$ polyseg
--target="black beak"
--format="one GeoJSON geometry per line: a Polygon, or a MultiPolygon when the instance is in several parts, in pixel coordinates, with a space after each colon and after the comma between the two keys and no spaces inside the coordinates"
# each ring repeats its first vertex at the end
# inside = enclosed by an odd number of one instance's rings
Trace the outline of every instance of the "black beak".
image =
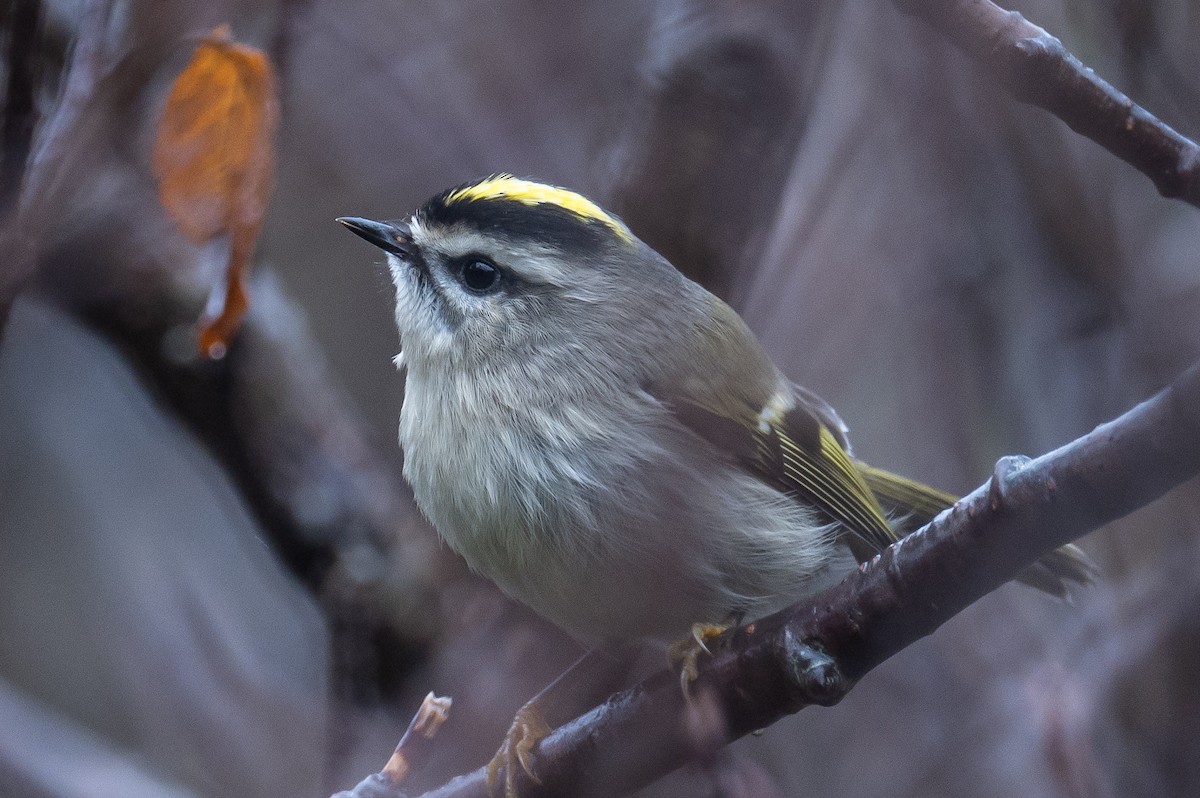
{"type": "Polygon", "coordinates": [[[358,217],[339,217],[335,219],[355,234],[385,251],[403,257],[411,256],[413,250],[411,231],[408,225],[400,221],[380,222],[358,217]]]}

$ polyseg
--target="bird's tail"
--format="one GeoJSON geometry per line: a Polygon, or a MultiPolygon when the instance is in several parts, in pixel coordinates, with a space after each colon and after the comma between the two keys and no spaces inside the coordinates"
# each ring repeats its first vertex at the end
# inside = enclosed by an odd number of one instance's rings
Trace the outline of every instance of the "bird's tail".
{"type": "MultiPolygon", "coordinates": [[[[900,536],[907,535],[927,523],[941,511],[953,505],[957,500],[956,496],[863,463],[855,461],[866,483],[897,526],[896,533],[900,536]]],[[[1044,556],[1017,575],[1016,580],[1060,598],[1069,598],[1071,586],[1092,584],[1098,572],[1097,566],[1078,546],[1068,544],[1044,556]]]]}

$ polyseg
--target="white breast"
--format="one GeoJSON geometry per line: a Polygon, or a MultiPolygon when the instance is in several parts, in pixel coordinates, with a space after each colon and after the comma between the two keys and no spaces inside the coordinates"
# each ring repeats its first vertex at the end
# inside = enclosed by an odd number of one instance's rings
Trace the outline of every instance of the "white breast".
{"type": "Polygon", "coordinates": [[[645,402],[579,412],[567,402],[549,407],[504,407],[477,392],[469,380],[440,380],[436,375],[410,371],[400,428],[407,476],[419,505],[445,539],[474,568],[513,596],[585,641],[682,636],[693,622],[722,622],[733,611],[754,618],[812,589],[814,577],[826,570],[834,553],[832,530],[818,525],[809,511],[745,473],[715,460],[705,443],[671,421],[665,410],[645,402]]]}

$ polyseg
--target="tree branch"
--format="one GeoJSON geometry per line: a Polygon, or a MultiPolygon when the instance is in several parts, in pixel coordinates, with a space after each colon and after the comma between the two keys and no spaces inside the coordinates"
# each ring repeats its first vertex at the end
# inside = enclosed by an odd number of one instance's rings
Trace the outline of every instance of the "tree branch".
{"type": "Polygon", "coordinates": [[[1016,99],[1048,110],[1074,130],[1096,142],[1149,177],[1162,195],[1200,207],[1200,145],[1172,129],[1097,75],[1069,52],[1056,37],[1022,17],[1018,12],[1005,10],[988,0],[892,0],[899,9],[932,25],[975,61],[989,70],[1016,99]]]}
{"type": "MultiPolygon", "coordinates": [[[[862,676],[903,648],[928,635],[964,608],[1009,580],[1041,556],[1102,525],[1143,506],[1200,471],[1200,364],[1194,365],[1170,387],[1114,421],[1036,460],[1011,456],[998,462],[992,478],[922,529],[893,546],[833,588],[733,633],[727,649],[704,662],[691,705],[683,700],[676,675],[665,670],[551,733],[534,752],[533,766],[541,785],[518,773],[519,793],[525,798],[556,795],[616,795],[641,787],[711,750],[812,704],[836,704],[862,676]]],[[[425,798],[482,798],[487,795],[483,768],[427,793],[425,798]]]]}

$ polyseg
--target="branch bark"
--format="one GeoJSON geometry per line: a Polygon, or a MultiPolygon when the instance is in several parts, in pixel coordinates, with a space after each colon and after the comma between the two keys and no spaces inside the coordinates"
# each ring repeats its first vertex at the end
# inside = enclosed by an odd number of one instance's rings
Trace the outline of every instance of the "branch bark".
{"type": "Polygon", "coordinates": [[[1016,99],[1050,111],[1076,132],[1091,139],[1151,178],[1161,195],[1200,207],[1200,145],[1171,128],[1096,74],[1063,46],[1062,42],[1015,11],[1007,11],[987,0],[892,0],[899,9],[930,24],[998,79],[1016,99]]]}
{"type": "MultiPolygon", "coordinates": [[[[539,784],[518,773],[518,791],[525,798],[558,795],[616,795],[638,788],[705,753],[812,704],[835,705],[864,675],[900,650],[922,638],[1043,555],[1108,522],[1134,511],[1200,472],[1200,362],[1168,388],[1117,419],[1036,460],[1013,456],[999,461],[992,478],[925,527],[896,544],[835,587],[732,634],[727,648],[703,664],[690,704],[683,699],[676,675],[665,670],[554,731],[532,754],[539,784]]],[[[425,798],[483,798],[487,795],[485,770],[481,768],[426,794],[425,798]]]]}

